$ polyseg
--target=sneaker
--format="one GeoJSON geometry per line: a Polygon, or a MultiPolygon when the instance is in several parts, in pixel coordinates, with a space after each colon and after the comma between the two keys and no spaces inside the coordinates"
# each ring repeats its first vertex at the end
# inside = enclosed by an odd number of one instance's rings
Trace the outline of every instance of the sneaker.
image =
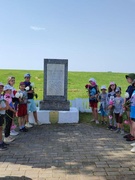
{"type": "Polygon", "coordinates": [[[101,121],[101,125],[104,125],[104,121],[101,121]]]}
{"type": "Polygon", "coordinates": [[[32,125],[28,122],[24,125],[26,126],[24,127],[31,128],[34,126],[32,125]]]}
{"type": "Polygon", "coordinates": [[[3,142],[1,145],[0,143],[0,151],[3,151],[9,149],[5,146],[4,146],[3,142]]]}
{"type": "Polygon", "coordinates": [[[5,146],[9,146],[9,144],[4,142],[4,140],[2,144],[5,146]]]}
{"type": "Polygon", "coordinates": [[[25,127],[19,130],[21,132],[28,132],[28,128],[27,130],[25,127]]]}
{"type": "Polygon", "coordinates": [[[95,122],[95,119],[92,119],[91,122],[95,122]]]}
{"type": "Polygon", "coordinates": [[[100,121],[96,120],[96,124],[99,124],[99,122],[100,121]]]}
{"type": "Polygon", "coordinates": [[[133,135],[129,134],[126,134],[128,135],[123,136],[123,138],[128,138],[133,135]]]}
{"type": "Polygon", "coordinates": [[[131,150],[132,153],[135,153],[135,148],[134,146],[131,150]]]}
{"type": "Polygon", "coordinates": [[[9,136],[10,137],[5,137],[4,140],[5,143],[9,143],[15,140],[15,138],[13,138],[9,136]]]}
{"type": "Polygon", "coordinates": [[[125,140],[127,141],[135,141],[135,138],[132,136],[130,136],[130,137],[125,140]]]}
{"type": "Polygon", "coordinates": [[[110,125],[106,128],[109,130],[113,129],[112,128],[112,125],[110,125]]]}
{"type": "Polygon", "coordinates": [[[38,121],[33,124],[35,125],[41,125],[43,124],[39,121],[38,121]]]}
{"type": "Polygon", "coordinates": [[[11,136],[15,136],[19,134],[19,133],[14,130],[11,130],[10,133],[11,136]]]}
{"type": "Polygon", "coordinates": [[[135,143],[133,143],[129,145],[133,146],[131,147],[135,146],[135,143]]]}
{"type": "Polygon", "coordinates": [[[121,130],[120,133],[122,135],[124,135],[124,130],[121,130]]]}
{"type": "Polygon", "coordinates": [[[112,126],[112,128],[115,132],[117,129],[117,127],[116,126],[112,126]]]}

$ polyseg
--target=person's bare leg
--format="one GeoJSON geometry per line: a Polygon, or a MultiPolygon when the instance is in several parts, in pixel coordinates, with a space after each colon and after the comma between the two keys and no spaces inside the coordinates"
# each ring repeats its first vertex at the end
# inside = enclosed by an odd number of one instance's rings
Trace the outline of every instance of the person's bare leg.
{"type": "Polygon", "coordinates": [[[38,111],[34,111],[33,114],[34,118],[36,123],[38,123],[37,112],[38,111]]]}

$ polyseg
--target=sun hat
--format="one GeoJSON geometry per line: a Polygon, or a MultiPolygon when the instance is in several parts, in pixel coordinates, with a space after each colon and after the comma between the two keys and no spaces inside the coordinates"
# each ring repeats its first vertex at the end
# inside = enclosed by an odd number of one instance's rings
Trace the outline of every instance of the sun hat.
{"type": "Polygon", "coordinates": [[[90,78],[89,81],[90,82],[91,81],[96,83],[96,80],[94,78],[90,78]]]}
{"type": "Polygon", "coordinates": [[[135,79],[135,73],[132,73],[128,74],[125,76],[127,78],[125,79],[130,78],[133,80],[135,79]]]}
{"type": "Polygon", "coordinates": [[[9,85],[5,85],[4,87],[4,91],[8,90],[12,90],[12,87],[9,85]]]}
{"type": "Polygon", "coordinates": [[[110,85],[115,85],[115,82],[110,82],[110,85]]]}
{"type": "Polygon", "coordinates": [[[4,87],[3,83],[0,82],[0,86],[3,86],[4,87]]]}
{"type": "Polygon", "coordinates": [[[101,90],[105,89],[106,91],[107,89],[105,85],[102,85],[101,88],[101,90]]]}
{"type": "Polygon", "coordinates": [[[24,75],[24,78],[28,77],[29,78],[32,76],[28,73],[24,75]]]}

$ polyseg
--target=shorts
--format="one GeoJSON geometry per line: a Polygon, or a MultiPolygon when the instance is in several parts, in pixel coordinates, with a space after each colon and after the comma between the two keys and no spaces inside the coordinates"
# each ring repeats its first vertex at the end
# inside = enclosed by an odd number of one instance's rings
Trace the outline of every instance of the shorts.
{"type": "Polygon", "coordinates": [[[28,103],[29,101],[28,106],[28,112],[31,111],[29,112],[33,112],[37,111],[36,105],[34,99],[28,99],[28,103]]]}
{"type": "Polygon", "coordinates": [[[98,103],[96,102],[90,101],[89,104],[90,107],[93,108],[98,108],[98,103]]]}
{"type": "Polygon", "coordinates": [[[130,117],[131,119],[135,119],[135,106],[131,106],[130,109],[130,117]]]}
{"type": "Polygon", "coordinates": [[[0,126],[3,126],[4,122],[4,119],[5,115],[1,114],[0,115],[0,126]]]}
{"type": "Polygon", "coordinates": [[[19,104],[18,106],[18,110],[17,115],[18,117],[22,117],[26,115],[27,115],[27,104],[19,104]]]}
{"type": "Polygon", "coordinates": [[[123,120],[122,116],[120,116],[120,113],[115,113],[115,116],[116,122],[122,124],[123,120]]]}
{"type": "Polygon", "coordinates": [[[101,112],[101,116],[107,116],[107,113],[102,109],[99,111],[101,112]]]}

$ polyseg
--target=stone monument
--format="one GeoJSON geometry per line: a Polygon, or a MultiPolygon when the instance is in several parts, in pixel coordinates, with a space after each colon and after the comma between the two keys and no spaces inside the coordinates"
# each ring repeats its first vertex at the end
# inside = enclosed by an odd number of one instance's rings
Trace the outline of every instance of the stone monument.
{"type": "Polygon", "coordinates": [[[68,60],[66,59],[44,59],[44,88],[43,99],[44,100],[40,101],[39,109],[42,110],[47,110],[64,111],[69,111],[70,109],[70,103],[67,99],[67,93],[68,75],[68,60]]]}

